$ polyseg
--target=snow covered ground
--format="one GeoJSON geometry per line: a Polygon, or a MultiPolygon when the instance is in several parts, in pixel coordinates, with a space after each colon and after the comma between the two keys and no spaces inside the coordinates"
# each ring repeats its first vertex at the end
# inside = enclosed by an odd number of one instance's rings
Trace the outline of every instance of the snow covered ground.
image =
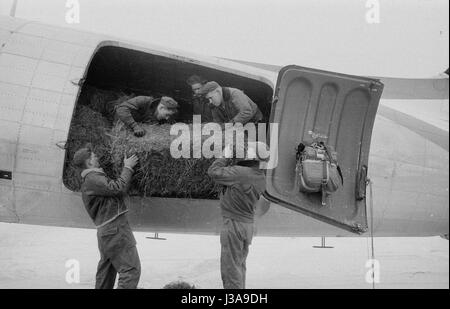
{"type": "MultiPolygon", "coordinates": [[[[320,237],[310,238],[294,238],[254,237],[247,263],[247,288],[273,289],[284,288],[350,288],[365,289],[372,288],[372,284],[366,282],[367,273],[370,269],[366,264],[371,255],[370,250],[370,238],[326,238],[326,244],[334,249],[317,249],[312,247],[321,243],[320,237]]],[[[95,230],[0,223],[0,288],[93,288],[96,268],[99,256],[95,230]],[[74,259],[79,263],[80,277],[79,283],[68,283],[65,277],[74,278],[74,259]]],[[[175,280],[182,280],[192,283],[198,288],[221,288],[219,260],[220,248],[218,236],[189,235],[179,234],[160,234],[165,240],[152,240],[145,238],[153,234],[135,231],[142,267],[142,273],[139,286],[143,288],[161,288],[166,284],[175,280]]],[[[375,288],[449,288],[449,242],[439,237],[426,238],[375,238],[375,256],[379,263],[379,281],[375,288]]]]}

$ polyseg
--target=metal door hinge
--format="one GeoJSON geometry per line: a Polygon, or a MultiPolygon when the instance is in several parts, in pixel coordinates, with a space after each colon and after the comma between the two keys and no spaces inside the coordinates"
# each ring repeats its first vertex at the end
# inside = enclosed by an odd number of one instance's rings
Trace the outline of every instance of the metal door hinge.
{"type": "Polygon", "coordinates": [[[54,144],[59,148],[63,150],[66,150],[67,148],[67,141],[61,141],[54,144]]]}
{"type": "Polygon", "coordinates": [[[76,79],[72,79],[71,82],[73,85],[81,87],[81,85],[82,87],[86,79],[84,78],[74,78],[76,79]]]}

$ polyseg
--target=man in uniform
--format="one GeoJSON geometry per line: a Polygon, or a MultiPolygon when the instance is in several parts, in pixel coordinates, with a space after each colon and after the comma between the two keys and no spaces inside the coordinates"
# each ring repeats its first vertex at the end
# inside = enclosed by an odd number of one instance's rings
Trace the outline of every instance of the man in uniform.
{"type": "Polygon", "coordinates": [[[213,81],[206,83],[200,90],[200,94],[205,96],[211,105],[213,105],[212,114],[214,122],[221,123],[241,123],[244,125],[249,122],[257,123],[262,121],[263,117],[262,113],[256,104],[242,91],[238,89],[229,87],[222,87],[217,83],[213,81]]]}
{"type": "Polygon", "coordinates": [[[115,180],[109,179],[101,168],[97,156],[89,146],[79,149],[74,155],[73,164],[81,170],[82,182],[81,188],[83,204],[97,229],[97,236],[100,255],[96,276],[95,289],[113,289],[117,273],[119,274],[118,289],[136,289],[141,273],[141,266],[134,236],[128,222],[126,214],[128,209],[124,201],[124,196],[128,189],[135,166],[139,159],[134,155],[128,158],[124,157],[124,166],[120,176],[115,180]]]}
{"type": "Polygon", "coordinates": [[[117,118],[121,120],[126,126],[132,130],[135,136],[140,137],[145,136],[145,130],[141,128],[137,122],[146,123],[158,123],[170,120],[177,113],[178,103],[172,98],[164,96],[158,100],[150,96],[138,96],[123,102],[117,106],[115,111],[117,118]]]}
{"type": "Polygon", "coordinates": [[[258,152],[262,149],[267,152],[267,145],[261,142],[253,142],[248,144],[247,152],[243,160],[234,165],[230,165],[231,161],[228,158],[232,157],[232,151],[229,146],[225,148],[224,157],[216,159],[210,167],[208,171],[209,176],[217,183],[225,187],[220,199],[221,212],[223,220],[223,224],[220,237],[221,249],[221,275],[224,289],[245,289],[246,267],[246,260],[253,235],[254,225],[255,208],[260,196],[265,189],[265,174],[262,168],[264,163],[267,159],[260,156],[258,152]]]}
{"type": "Polygon", "coordinates": [[[200,95],[200,90],[204,85],[207,81],[205,79],[197,75],[192,75],[187,79],[187,84],[190,85],[193,93],[192,105],[193,111],[193,115],[201,115],[201,122],[212,122],[213,120],[211,111],[211,107],[208,101],[204,97],[200,95]]]}

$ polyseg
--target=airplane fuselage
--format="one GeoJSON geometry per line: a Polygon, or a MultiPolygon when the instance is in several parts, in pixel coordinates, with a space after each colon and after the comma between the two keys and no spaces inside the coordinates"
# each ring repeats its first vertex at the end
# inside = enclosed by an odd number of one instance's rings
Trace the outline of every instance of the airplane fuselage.
{"type": "MultiPolygon", "coordinates": [[[[18,223],[78,227],[93,227],[81,201],[80,193],[68,190],[62,180],[65,151],[56,145],[67,140],[71,119],[84,78],[94,55],[102,46],[115,46],[157,55],[182,62],[192,63],[264,83],[274,90],[277,73],[226,60],[195,55],[137,43],[130,43],[105,36],[0,16],[0,169],[4,175],[0,182],[0,221],[18,223]]],[[[368,220],[375,236],[427,236],[448,234],[449,203],[448,156],[448,79],[435,79],[439,87],[435,87],[432,97],[381,99],[372,134],[370,149],[368,173],[371,183],[367,191],[367,206],[368,220]]],[[[213,234],[219,233],[221,216],[218,200],[129,197],[130,218],[134,228],[141,231],[213,234]]],[[[272,203],[268,212],[257,220],[257,234],[279,236],[356,236],[350,233],[272,203]]]]}

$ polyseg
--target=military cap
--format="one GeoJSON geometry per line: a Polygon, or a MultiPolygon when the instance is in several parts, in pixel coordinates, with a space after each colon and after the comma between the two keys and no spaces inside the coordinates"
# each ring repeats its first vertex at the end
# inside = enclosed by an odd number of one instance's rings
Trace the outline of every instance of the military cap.
{"type": "Polygon", "coordinates": [[[207,81],[205,79],[197,75],[193,75],[189,77],[186,82],[187,82],[187,84],[191,85],[191,86],[195,84],[203,84],[207,81]]]}
{"type": "Polygon", "coordinates": [[[92,151],[89,147],[85,147],[76,151],[75,153],[72,161],[73,165],[79,168],[84,168],[86,160],[90,159],[92,151]]]}
{"type": "Polygon", "coordinates": [[[160,105],[161,104],[167,108],[170,109],[176,109],[178,108],[178,104],[173,98],[165,96],[163,96],[160,101],[160,105]]]}
{"type": "Polygon", "coordinates": [[[218,83],[214,81],[210,81],[212,82],[208,82],[201,88],[199,93],[202,95],[205,95],[209,93],[220,87],[218,83]]]}

